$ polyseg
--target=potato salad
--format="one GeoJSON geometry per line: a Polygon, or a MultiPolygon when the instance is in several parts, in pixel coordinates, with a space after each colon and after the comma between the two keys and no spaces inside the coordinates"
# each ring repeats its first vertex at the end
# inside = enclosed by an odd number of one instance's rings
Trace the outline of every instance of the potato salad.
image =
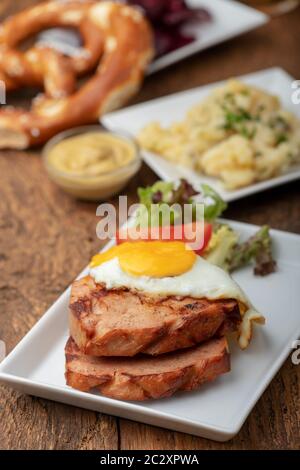
{"type": "Polygon", "coordinates": [[[141,146],[145,149],[161,155],[169,161],[186,166],[206,175],[220,179],[226,188],[231,190],[247,186],[257,182],[271,178],[283,172],[292,165],[300,162],[300,122],[297,117],[282,108],[278,98],[262,90],[236,80],[230,80],[224,86],[217,88],[203,101],[190,109],[182,121],[174,123],[164,129],[158,122],[149,123],[140,133],[138,139],[141,146]]]}

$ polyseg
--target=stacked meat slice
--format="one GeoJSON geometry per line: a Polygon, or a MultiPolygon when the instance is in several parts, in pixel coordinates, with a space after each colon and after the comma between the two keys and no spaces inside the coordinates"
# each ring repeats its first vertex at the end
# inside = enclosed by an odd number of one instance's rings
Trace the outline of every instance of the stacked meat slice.
{"type": "Polygon", "coordinates": [[[239,306],[235,300],[227,299],[213,301],[188,297],[166,296],[154,296],[124,288],[106,289],[104,285],[96,284],[91,276],[73,282],[70,303],[70,331],[71,337],[66,344],[66,380],[69,385],[83,391],[97,389],[103,394],[110,397],[127,400],[139,400],[168,397],[178,390],[193,390],[203,383],[215,379],[218,375],[230,371],[230,364],[227,343],[224,334],[238,329],[241,320],[239,306]]]}

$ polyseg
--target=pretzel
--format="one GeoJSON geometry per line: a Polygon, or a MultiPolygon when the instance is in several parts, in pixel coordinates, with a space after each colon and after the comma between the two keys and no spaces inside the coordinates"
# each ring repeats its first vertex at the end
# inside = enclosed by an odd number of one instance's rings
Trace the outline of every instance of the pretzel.
{"type": "Polygon", "coordinates": [[[51,1],[29,8],[5,21],[0,28],[0,78],[5,82],[7,90],[17,89],[22,86],[43,86],[45,93],[35,99],[29,111],[10,107],[2,108],[0,112],[0,148],[15,148],[24,149],[30,146],[42,144],[56,133],[68,128],[94,122],[104,113],[120,107],[124,103],[137,91],[141,83],[145,69],[153,56],[152,35],[150,27],[140,11],[121,3],[73,0],[60,2],[51,1]],[[52,49],[46,45],[35,45],[24,53],[16,49],[20,42],[46,28],[59,26],[78,28],[84,43],[76,55],[70,57],[52,49]],[[76,77],[91,71],[96,66],[95,73],[80,89],[76,91],[76,77]]]}
{"type": "MultiPolygon", "coordinates": [[[[87,0],[83,3],[77,0],[68,2],[48,2],[27,9],[15,15],[5,22],[0,29],[0,45],[1,49],[0,62],[0,69],[2,76],[7,77],[7,86],[8,90],[16,88],[21,85],[35,86],[43,84],[44,77],[52,75],[50,80],[54,85],[57,79],[57,86],[56,95],[60,90],[60,73],[56,72],[68,61],[62,55],[55,51],[48,57],[50,50],[44,47],[35,47],[24,53],[14,49],[27,37],[37,33],[46,28],[61,26],[78,28],[83,40],[85,47],[79,51],[76,56],[68,58],[69,65],[72,72],[83,73],[87,72],[95,66],[103,50],[103,33],[95,23],[89,19],[87,12],[95,2],[87,0]],[[45,65],[49,63],[50,70],[45,70],[45,65]]],[[[69,87],[62,87],[61,91],[66,93],[73,90],[69,87]]],[[[46,79],[46,90],[52,97],[52,86],[48,91],[46,79]]],[[[66,73],[66,68],[62,73],[66,73]]]]}

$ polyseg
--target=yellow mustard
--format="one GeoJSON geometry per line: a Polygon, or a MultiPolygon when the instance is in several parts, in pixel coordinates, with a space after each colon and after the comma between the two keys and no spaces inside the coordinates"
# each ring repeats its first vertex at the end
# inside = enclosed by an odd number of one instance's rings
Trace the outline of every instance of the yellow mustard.
{"type": "Polygon", "coordinates": [[[135,148],[130,142],[113,134],[102,132],[90,132],[85,134],[70,137],[56,144],[48,153],[48,163],[58,170],[80,176],[96,176],[110,172],[126,165],[135,158],[135,148]]]}
{"type": "Polygon", "coordinates": [[[129,139],[110,132],[92,130],[65,137],[59,141],[49,142],[45,149],[45,164],[50,177],[63,189],[69,193],[82,199],[98,200],[107,198],[120,191],[140,167],[140,160],[135,143],[129,139]]]}

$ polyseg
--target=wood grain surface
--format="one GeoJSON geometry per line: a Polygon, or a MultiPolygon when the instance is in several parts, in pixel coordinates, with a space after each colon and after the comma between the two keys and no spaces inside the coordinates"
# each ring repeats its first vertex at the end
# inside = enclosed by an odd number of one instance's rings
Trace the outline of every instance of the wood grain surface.
{"type": "MultiPolygon", "coordinates": [[[[29,152],[1,151],[0,156],[0,338],[6,340],[8,352],[15,346],[86,264],[90,257],[101,246],[95,234],[96,219],[95,204],[78,202],[61,192],[47,177],[43,168],[39,151],[29,152]]],[[[7,387],[0,386],[0,449],[253,449],[295,449],[300,447],[300,366],[294,366],[289,358],[255,407],[238,435],[228,443],[219,443],[110,416],[20,394],[7,387]]],[[[296,78],[300,79],[299,45],[300,41],[300,8],[288,14],[275,18],[262,28],[190,58],[148,78],[134,102],[139,102],[214,81],[272,66],[281,66],[296,78]]],[[[296,182],[232,203],[226,213],[229,218],[257,224],[267,223],[275,228],[300,233],[300,183],[296,182]]],[[[136,200],[136,186],[154,183],[157,178],[145,164],[126,190],[132,201],[136,200]]],[[[10,13],[34,2],[29,0],[25,1],[1,0],[0,14],[3,19],[10,13]]]]}

